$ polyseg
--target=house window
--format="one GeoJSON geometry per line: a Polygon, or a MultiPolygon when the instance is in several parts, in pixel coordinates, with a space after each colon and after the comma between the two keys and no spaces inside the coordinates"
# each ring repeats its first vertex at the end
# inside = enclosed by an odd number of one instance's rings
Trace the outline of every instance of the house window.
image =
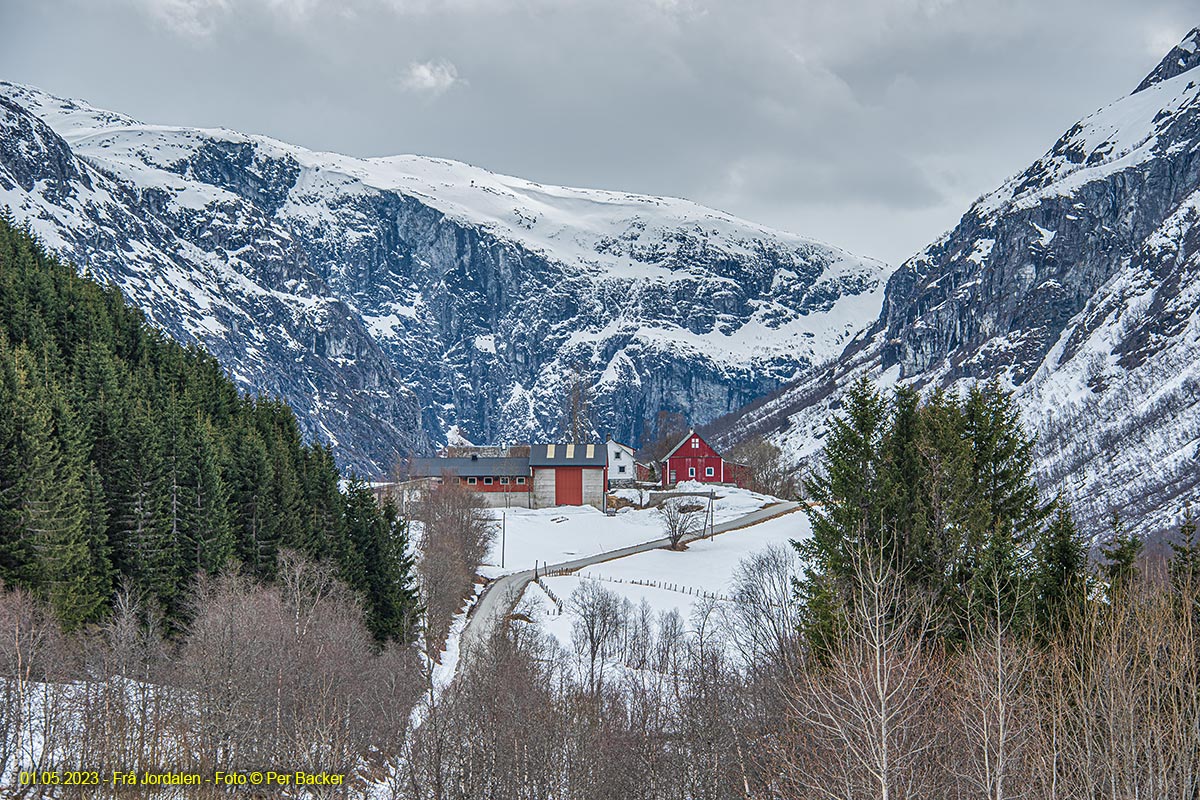
{"type": "Polygon", "coordinates": [[[696,471],[695,467],[689,467],[688,472],[689,473],[689,477],[695,477],[696,473],[696,471]]]}
{"type": "Polygon", "coordinates": [[[466,482],[470,485],[476,485],[477,483],[477,478],[475,477],[469,477],[466,482]]]}
{"type": "Polygon", "coordinates": [[[715,476],[715,471],[714,467],[706,467],[705,473],[707,477],[711,477],[715,476]]]}
{"type": "Polygon", "coordinates": [[[494,484],[494,479],[491,477],[485,477],[484,480],[484,485],[490,486],[494,484]]]}
{"type": "Polygon", "coordinates": [[[699,448],[699,439],[694,437],[691,441],[691,446],[694,450],[699,448]]]}
{"type": "Polygon", "coordinates": [[[524,485],[526,482],[526,478],[524,477],[517,477],[515,482],[519,485],[524,485]]]}
{"type": "Polygon", "coordinates": [[[626,466],[621,464],[618,468],[618,473],[622,473],[620,474],[626,473],[626,466]]]}
{"type": "Polygon", "coordinates": [[[615,451],[614,458],[618,460],[622,458],[622,452],[618,450],[619,451],[615,451]]]}
{"type": "Polygon", "coordinates": [[[499,481],[501,485],[507,485],[510,483],[510,479],[506,477],[500,477],[499,481]]]}

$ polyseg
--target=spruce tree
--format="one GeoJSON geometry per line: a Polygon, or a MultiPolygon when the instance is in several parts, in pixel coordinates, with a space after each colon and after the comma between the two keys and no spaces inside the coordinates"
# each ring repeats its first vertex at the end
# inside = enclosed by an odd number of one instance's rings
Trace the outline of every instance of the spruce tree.
{"type": "Polygon", "coordinates": [[[926,462],[922,452],[922,431],[919,394],[909,386],[896,389],[893,401],[891,420],[881,448],[881,488],[884,518],[888,520],[884,551],[901,572],[916,580],[927,581],[925,553],[928,549],[927,509],[925,493],[927,478],[926,462]]]}
{"type": "Polygon", "coordinates": [[[182,577],[190,580],[197,572],[214,576],[225,567],[234,552],[234,540],[229,511],[230,495],[221,473],[216,437],[207,421],[197,416],[185,431],[181,457],[179,486],[180,504],[178,527],[182,577]]]}
{"type": "Polygon", "coordinates": [[[1066,500],[1060,495],[1054,502],[1055,512],[1035,544],[1032,580],[1035,607],[1034,612],[1035,627],[1041,637],[1049,639],[1065,627],[1080,609],[1086,599],[1087,587],[1087,551],[1079,536],[1066,500]]]}
{"type": "Polygon", "coordinates": [[[1017,409],[1010,393],[1003,391],[995,381],[983,387],[973,387],[968,394],[964,407],[965,435],[971,444],[972,453],[971,522],[973,535],[982,542],[991,531],[1004,534],[1024,543],[1050,513],[1051,507],[1039,505],[1039,493],[1032,476],[1034,439],[1023,432],[1017,409]]]}
{"type": "Polygon", "coordinates": [[[155,422],[155,416],[145,400],[136,402],[122,427],[122,437],[113,466],[111,489],[106,490],[110,503],[110,538],[113,543],[114,559],[122,573],[131,577],[138,588],[150,594],[166,609],[173,609],[179,587],[175,566],[178,556],[177,541],[172,538],[170,510],[170,484],[162,439],[164,432],[155,422]]]}
{"type": "Polygon", "coordinates": [[[379,641],[397,640],[406,641],[411,638],[418,616],[419,599],[415,583],[414,562],[410,552],[406,523],[399,518],[395,508],[389,502],[381,512],[370,490],[362,481],[354,480],[348,488],[345,497],[345,516],[349,539],[360,556],[361,572],[355,576],[347,576],[350,583],[362,592],[368,611],[368,627],[379,641]]]}
{"type": "Polygon", "coordinates": [[[84,533],[90,561],[88,585],[88,594],[100,602],[90,607],[87,621],[99,621],[105,614],[114,591],[114,572],[108,538],[108,511],[101,476],[94,464],[88,461],[83,474],[83,495],[84,533]]]}
{"type": "MultiPolygon", "coordinates": [[[[7,337],[0,330],[0,580],[9,585],[22,583],[29,573],[34,556],[33,544],[22,534],[20,512],[22,496],[22,460],[21,435],[18,413],[19,384],[14,352],[8,347],[7,337]]],[[[0,280],[6,277],[0,272],[0,280]]]]}
{"type": "Polygon", "coordinates": [[[69,454],[65,454],[58,438],[52,397],[53,387],[39,384],[33,359],[27,351],[17,350],[18,394],[16,416],[19,434],[17,457],[20,471],[17,513],[18,537],[25,541],[34,558],[27,566],[26,581],[36,589],[47,591],[61,573],[59,562],[68,557],[64,550],[66,543],[77,539],[82,520],[78,471],[69,454]]]}
{"type": "Polygon", "coordinates": [[[1113,509],[1110,524],[1112,533],[1109,539],[1100,549],[1105,561],[1101,568],[1103,576],[1109,585],[1110,597],[1116,597],[1130,584],[1137,574],[1137,561],[1145,544],[1134,534],[1126,532],[1118,511],[1113,509]]]}
{"type": "Polygon", "coordinates": [[[275,572],[277,552],[276,526],[271,511],[272,470],[268,452],[265,444],[256,430],[251,429],[244,432],[237,442],[232,468],[232,500],[235,511],[234,521],[236,554],[251,574],[261,578],[272,578],[275,572]]]}
{"type": "MultiPolygon", "coordinates": [[[[965,434],[965,423],[961,405],[957,397],[938,390],[932,393],[921,410],[921,443],[924,477],[922,491],[927,535],[922,549],[912,557],[917,566],[916,577],[924,580],[931,595],[935,600],[941,600],[955,594],[959,590],[954,578],[957,563],[965,549],[970,490],[972,486],[973,455],[970,441],[965,434]]],[[[937,607],[944,607],[946,603],[938,602],[937,607]]]]}
{"type": "Polygon", "coordinates": [[[884,523],[884,488],[881,476],[881,452],[887,421],[887,405],[864,376],[847,393],[845,416],[834,416],[831,421],[831,431],[818,468],[804,484],[811,503],[805,508],[812,530],[810,538],[792,544],[806,564],[804,576],[797,584],[797,593],[803,609],[802,618],[809,640],[818,647],[838,625],[832,617],[840,599],[853,580],[855,565],[864,552],[878,545],[884,523]]]}
{"type": "Polygon", "coordinates": [[[1169,564],[1169,569],[1172,579],[1177,587],[1192,590],[1198,589],[1197,582],[1200,577],[1200,541],[1197,537],[1197,525],[1193,515],[1191,503],[1185,504],[1184,518],[1179,528],[1179,541],[1170,543],[1172,554],[1169,564]]]}
{"type": "Polygon", "coordinates": [[[1050,505],[1042,507],[1033,477],[1033,438],[1025,433],[1010,394],[994,382],[971,388],[963,405],[964,435],[971,449],[970,484],[965,497],[964,536],[952,573],[963,598],[974,608],[999,608],[1006,619],[1016,621],[1020,616],[1024,599],[1023,555],[1033,544],[1032,540],[1050,511],[1050,505]]]}

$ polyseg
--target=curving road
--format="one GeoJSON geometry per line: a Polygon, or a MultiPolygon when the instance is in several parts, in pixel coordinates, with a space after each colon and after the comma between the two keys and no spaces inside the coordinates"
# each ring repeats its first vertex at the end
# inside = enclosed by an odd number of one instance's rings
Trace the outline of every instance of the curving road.
{"type": "MultiPolygon", "coordinates": [[[[500,577],[490,583],[475,605],[461,634],[460,647],[464,657],[474,648],[490,640],[498,624],[512,612],[528,584],[534,578],[535,570],[525,570],[500,577]]],[[[669,546],[669,538],[664,538],[555,564],[538,569],[538,575],[550,572],[569,572],[600,563],[647,551],[669,546]]],[[[743,528],[800,509],[801,503],[783,502],[768,506],[714,527],[711,536],[743,528]]]]}

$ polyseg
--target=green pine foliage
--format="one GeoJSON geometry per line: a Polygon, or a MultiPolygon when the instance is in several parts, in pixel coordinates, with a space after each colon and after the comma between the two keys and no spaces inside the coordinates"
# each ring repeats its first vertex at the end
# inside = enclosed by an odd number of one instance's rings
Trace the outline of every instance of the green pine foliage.
{"type": "Polygon", "coordinates": [[[415,566],[409,543],[407,523],[401,520],[394,504],[386,503],[381,513],[370,490],[359,481],[354,481],[347,490],[346,517],[347,538],[356,556],[355,568],[347,578],[367,599],[368,626],[379,635],[398,640],[408,640],[415,631],[420,609],[419,596],[415,580],[415,566]]]}
{"type": "Polygon", "coordinates": [[[1036,629],[1048,638],[1055,633],[1060,632],[1073,620],[1078,619],[1078,613],[1084,606],[1088,593],[1087,569],[1088,563],[1087,550],[1079,535],[1068,505],[1061,496],[1054,502],[1054,513],[1042,534],[1036,540],[1032,571],[1033,598],[1036,629]]]}
{"type": "Polygon", "coordinates": [[[1200,541],[1197,537],[1197,526],[1190,503],[1186,503],[1183,521],[1180,526],[1179,542],[1171,542],[1172,556],[1169,562],[1170,575],[1177,587],[1190,589],[1195,588],[1200,577],[1200,541]]]}
{"type": "Polygon", "coordinates": [[[335,563],[345,579],[361,593],[371,629],[380,640],[411,638],[417,605],[406,531],[393,512],[378,509],[369,491],[359,484],[347,495],[339,491],[340,476],[327,447],[303,443],[294,415],[281,401],[242,396],[213,359],[197,347],[184,347],[158,332],[112,288],[102,288],[44,252],[33,236],[0,216],[0,583],[30,588],[49,603],[67,629],[99,623],[110,610],[116,585],[126,583],[158,604],[175,626],[184,622],[188,591],[197,576],[237,568],[263,580],[273,579],[280,550],[290,549],[335,563]]]}
{"type": "Polygon", "coordinates": [[[1137,563],[1145,543],[1135,534],[1126,531],[1118,510],[1113,509],[1111,519],[1111,537],[1099,548],[1104,560],[1101,566],[1101,574],[1108,584],[1110,598],[1119,595],[1132,581],[1138,573],[1137,563]]]}
{"type": "Polygon", "coordinates": [[[961,638],[984,619],[999,615],[1004,624],[1027,626],[1061,611],[1086,571],[1086,560],[1063,502],[1043,504],[1033,477],[1033,438],[1024,431],[1010,395],[994,383],[975,387],[962,398],[937,391],[923,402],[913,389],[901,387],[889,399],[863,378],[849,390],[843,412],[834,418],[820,462],[805,485],[813,536],[795,546],[807,565],[797,588],[805,637],[818,651],[840,625],[840,615],[854,594],[857,569],[864,559],[882,557],[912,595],[927,599],[939,615],[936,623],[947,638],[961,638]],[[1046,587],[1061,580],[1061,597],[1046,587]]]}

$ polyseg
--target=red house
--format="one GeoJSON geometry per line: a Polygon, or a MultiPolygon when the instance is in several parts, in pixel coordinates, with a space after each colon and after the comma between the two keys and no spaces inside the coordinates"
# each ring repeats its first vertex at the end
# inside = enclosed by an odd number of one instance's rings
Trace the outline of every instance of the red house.
{"type": "Polygon", "coordinates": [[[710,483],[733,483],[741,487],[745,485],[746,471],[744,465],[728,462],[692,429],[662,460],[661,482],[664,487],[688,480],[710,483]]]}

